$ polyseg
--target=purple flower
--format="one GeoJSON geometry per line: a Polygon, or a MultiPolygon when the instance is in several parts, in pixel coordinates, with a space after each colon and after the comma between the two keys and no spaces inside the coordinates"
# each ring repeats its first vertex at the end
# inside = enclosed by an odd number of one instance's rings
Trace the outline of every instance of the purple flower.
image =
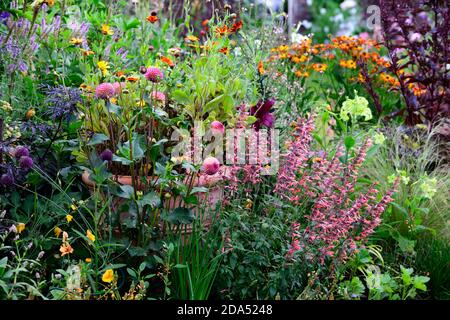
{"type": "Polygon", "coordinates": [[[275,117],[270,111],[271,109],[274,105],[276,101],[272,98],[269,99],[265,101],[260,100],[257,104],[250,109],[250,114],[258,119],[256,121],[254,124],[254,129],[258,130],[263,126],[269,128],[273,127],[275,121],[275,117]]]}
{"type": "Polygon", "coordinates": [[[83,101],[82,99],[80,89],[72,87],[66,87],[61,85],[54,87],[49,86],[45,87],[44,92],[47,95],[45,101],[47,108],[46,114],[50,116],[53,120],[62,119],[69,119],[75,113],[77,109],[77,105],[83,101]]]}
{"type": "Polygon", "coordinates": [[[106,149],[100,154],[100,158],[104,161],[112,161],[113,153],[111,150],[107,149],[106,149]]]}
{"type": "Polygon", "coordinates": [[[145,75],[146,79],[152,82],[157,83],[163,80],[164,76],[163,72],[159,68],[155,67],[150,67],[146,69],[146,71],[145,75]]]}
{"type": "Polygon", "coordinates": [[[21,169],[25,170],[29,170],[33,165],[34,164],[32,159],[28,156],[22,156],[19,161],[19,165],[21,169]]]}
{"type": "Polygon", "coordinates": [[[22,157],[28,157],[29,155],[29,151],[27,147],[20,146],[15,149],[15,154],[14,154],[16,159],[20,159],[22,157]]]}
{"type": "Polygon", "coordinates": [[[114,88],[113,84],[109,83],[102,83],[98,85],[96,89],[96,96],[99,98],[104,99],[108,99],[114,96],[115,92],[115,88],[114,88]]]}
{"type": "Polygon", "coordinates": [[[0,178],[0,185],[7,187],[11,187],[14,183],[14,179],[12,175],[8,174],[3,174],[0,178]]]}

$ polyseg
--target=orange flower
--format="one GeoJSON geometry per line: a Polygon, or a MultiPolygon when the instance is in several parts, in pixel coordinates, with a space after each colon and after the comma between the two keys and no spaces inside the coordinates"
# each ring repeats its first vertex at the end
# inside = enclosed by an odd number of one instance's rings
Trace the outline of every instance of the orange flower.
{"type": "Polygon", "coordinates": [[[229,47],[224,47],[220,49],[219,52],[224,54],[227,55],[229,53],[228,48],[229,47]]]}
{"type": "Polygon", "coordinates": [[[116,76],[119,77],[126,75],[124,74],[126,73],[122,70],[120,70],[116,72],[116,76]]]}
{"type": "Polygon", "coordinates": [[[70,244],[66,243],[63,243],[60,247],[60,251],[63,257],[64,256],[68,254],[72,254],[74,251],[70,244]]]}
{"type": "Polygon", "coordinates": [[[81,51],[83,56],[87,56],[95,54],[94,53],[94,51],[88,50],[87,50],[80,48],[80,52],[81,51]]]}
{"type": "Polygon", "coordinates": [[[260,75],[263,75],[265,72],[264,66],[262,61],[261,60],[258,64],[258,67],[257,68],[260,75]]]}
{"type": "Polygon", "coordinates": [[[153,13],[152,11],[151,15],[148,16],[146,20],[151,23],[152,23],[152,24],[157,22],[159,19],[154,11],[153,13]]]}
{"type": "Polygon", "coordinates": [[[164,56],[160,56],[162,57],[160,58],[162,62],[163,62],[169,66],[171,67],[175,66],[174,62],[169,58],[164,56]]]}
{"type": "Polygon", "coordinates": [[[309,77],[309,73],[307,72],[303,72],[299,70],[298,69],[295,73],[296,76],[299,77],[305,77],[305,78],[309,77]]]}
{"type": "Polygon", "coordinates": [[[207,19],[202,21],[202,25],[203,27],[207,27],[209,22],[209,20],[207,19]]]}
{"type": "Polygon", "coordinates": [[[135,76],[130,76],[125,79],[130,82],[135,82],[139,80],[139,77],[135,76]]]}
{"type": "Polygon", "coordinates": [[[227,34],[228,33],[228,29],[227,25],[222,26],[224,27],[217,27],[215,30],[216,36],[220,37],[227,34]]]}
{"type": "Polygon", "coordinates": [[[232,26],[230,30],[231,33],[234,33],[238,31],[242,28],[243,24],[242,21],[237,21],[239,22],[235,22],[232,26]]]}
{"type": "Polygon", "coordinates": [[[318,72],[323,72],[327,69],[327,65],[325,64],[318,63],[314,63],[312,66],[313,69],[318,72]]]}

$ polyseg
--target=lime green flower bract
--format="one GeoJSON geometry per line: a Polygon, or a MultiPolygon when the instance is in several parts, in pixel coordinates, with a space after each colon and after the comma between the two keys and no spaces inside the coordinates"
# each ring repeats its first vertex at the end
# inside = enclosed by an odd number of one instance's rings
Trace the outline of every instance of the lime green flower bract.
{"type": "Polygon", "coordinates": [[[364,117],[366,122],[372,118],[372,114],[370,109],[368,106],[368,102],[366,98],[358,96],[356,89],[355,91],[355,98],[351,99],[347,97],[343,104],[340,112],[340,116],[342,120],[347,121],[349,120],[349,115],[354,121],[359,117],[364,117]]]}

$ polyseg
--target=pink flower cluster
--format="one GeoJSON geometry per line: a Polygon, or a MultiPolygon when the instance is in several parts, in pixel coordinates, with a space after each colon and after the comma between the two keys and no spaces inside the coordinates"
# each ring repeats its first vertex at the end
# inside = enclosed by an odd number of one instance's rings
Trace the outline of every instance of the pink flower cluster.
{"type": "Polygon", "coordinates": [[[339,160],[342,152],[337,152],[332,159],[328,160],[326,154],[319,156],[311,151],[310,146],[313,127],[312,118],[305,120],[301,120],[297,123],[293,134],[294,138],[289,144],[287,153],[283,155],[283,163],[280,169],[275,191],[281,197],[299,207],[306,208],[310,214],[306,216],[305,228],[301,230],[298,223],[293,223],[292,240],[287,256],[291,259],[296,252],[301,252],[307,260],[314,261],[323,264],[328,259],[340,262],[344,261],[357,249],[360,244],[364,243],[381,221],[381,215],[392,200],[392,194],[396,186],[390,190],[377,202],[378,191],[372,185],[367,192],[355,193],[355,187],[359,169],[365,159],[367,151],[371,144],[370,139],[366,140],[357,153],[346,165],[339,160]]]}

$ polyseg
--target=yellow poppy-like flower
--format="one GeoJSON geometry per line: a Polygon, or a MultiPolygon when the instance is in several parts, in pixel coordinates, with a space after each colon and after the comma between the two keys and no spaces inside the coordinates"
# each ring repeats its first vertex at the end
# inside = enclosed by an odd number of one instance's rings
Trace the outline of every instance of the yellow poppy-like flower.
{"type": "Polygon", "coordinates": [[[69,224],[73,219],[73,216],[69,214],[67,216],[66,214],[66,219],[69,224]]]}
{"type": "Polygon", "coordinates": [[[87,258],[86,257],[85,262],[88,263],[92,262],[92,259],[91,258],[87,258]]]}
{"type": "Polygon", "coordinates": [[[81,38],[72,37],[69,42],[73,45],[81,45],[83,43],[83,39],[81,38]]]}
{"type": "Polygon", "coordinates": [[[25,229],[26,225],[23,223],[19,223],[17,226],[17,231],[19,234],[23,232],[25,229]]]}
{"type": "Polygon", "coordinates": [[[91,240],[93,243],[96,239],[96,238],[90,230],[87,230],[86,235],[90,241],[91,240]]]}
{"type": "Polygon", "coordinates": [[[113,35],[114,33],[114,32],[110,27],[109,25],[105,24],[104,23],[101,27],[101,30],[102,34],[107,35],[113,35]]]}
{"type": "Polygon", "coordinates": [[[109,269],[105,271],[102,277],[102,281],[107,283],[111,283],[113,281],[114,277],[114,273],[112,269],[109,269]]]}
{"type": "Polygon", "coordinates": [[[109,62],[107,62],[103,60],[102,60],[97,63],[98,68],[101,70],[103,76],[106,76],[108,73],[108,69],[110,69],[110,67],[108,63],[109,62]]]}
{"type": "Polygon", "coordinates": [[[59,238],[60,234],[63,232],[62,229],[56,226],[54,229],[55,236],[59,238]]]}

